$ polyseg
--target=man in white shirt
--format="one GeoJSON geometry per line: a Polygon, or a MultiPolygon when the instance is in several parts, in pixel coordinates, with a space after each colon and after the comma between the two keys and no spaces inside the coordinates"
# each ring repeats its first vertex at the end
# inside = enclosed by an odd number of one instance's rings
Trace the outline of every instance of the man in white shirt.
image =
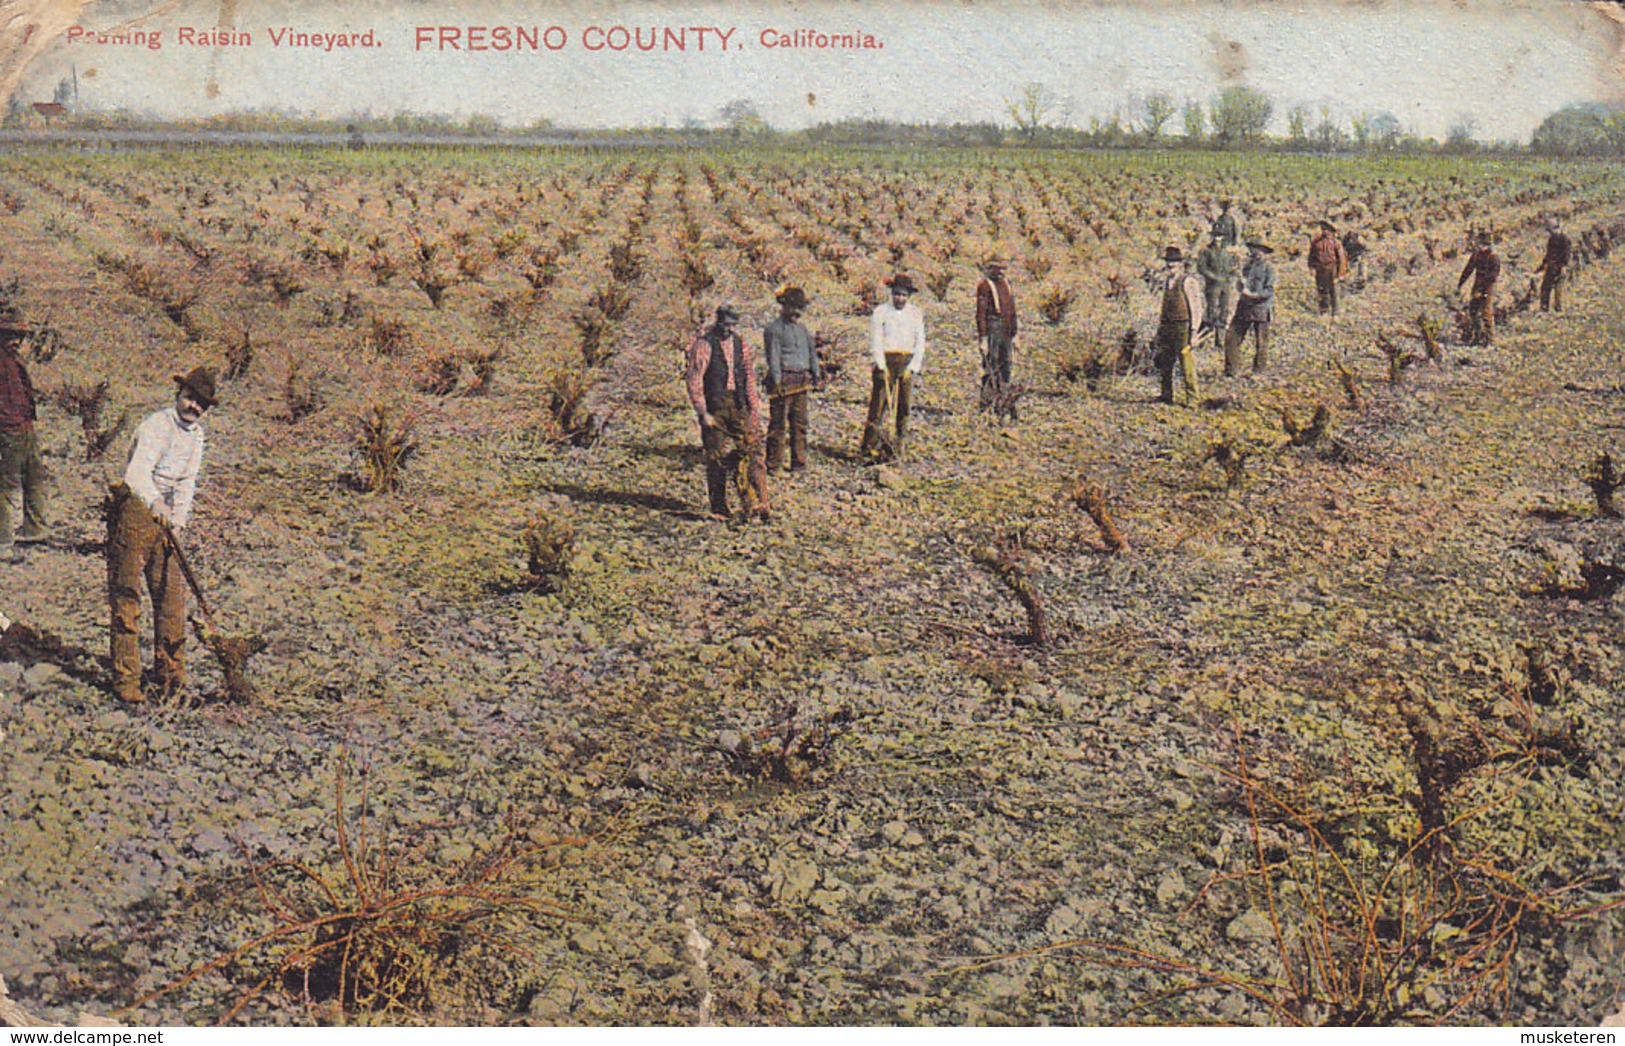
{"type": "Polygon", "coordinates": [[[166,695],[176,693],[184,682],[186,582],[165,530],[183,530],[188,523],[206,446],[201,416],[216,403],[215,376],[211,369],[200,367],[174,378],[177,388],[174,406],[153,413],[138,428],[122,483],[115,489],[107,542],[112,678],[115,696],[126,702],[143,701],[138,634],[141,610],[140,590],[143,577],[153,603],[155,636],[153,677],[166,695]]]}
{"type": "Polygon", "coordinates": [[[907,274],[897,274],[886,281],[890,289],[890,299],[875,308],[871,320],[871,350],[873,366],[873,384],[867,419],[859,450],[861,455],[884,458],[896,456],[901,450],[905,433],[911,383],[922,367],[925,350],[925,334],[922,313],[910,300],[918,288],[907,274]],[[887,434],[888,428],[895,432],[895,438],[887,434]],[[890,416],[895,411],[895,428],[890,416]]]}

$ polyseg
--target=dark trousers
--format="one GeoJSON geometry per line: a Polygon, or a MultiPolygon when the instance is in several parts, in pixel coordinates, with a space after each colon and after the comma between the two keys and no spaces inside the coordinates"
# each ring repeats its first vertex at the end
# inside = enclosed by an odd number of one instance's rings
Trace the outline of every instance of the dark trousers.
{"type": "Polygon", "coordinates": [[[1269,322],[1248,319],[1244,308],[1239,307],[1226,335],[1224,345],[1224,376],[1233,376],[1239,371],[1241,364],[1241,347],[1249,331],[1255,335],[1255,350],[1253,370],[1257,372],[1266,369],[1268,362],[1267,348],[1268,344],[1269,322]]]}
{"type": "Polygon", "coordinates": [[[766,468],[770,471],[777,471],[782,465],[786,431],[788,430],[791,468],[798,470],[806,467],[808,454],[809,392],[803,387],[797,391],[774,394],[771,400],[770,420],[766,444],[766,468]]]}
{"type": "Polygon", "coordinates": [[[705,453],[708,497],[711,513],[729,516],[727,489],[730,480],[736,488],[743,512],[748,516],[767,513],[768,502],[765,457],[758,421],[751,418],[747,409],[729,403],[712,412],[713,426],[702,430],[702,443],[705,453]]]}
{"type": "Polygon", "coordinates": [[[1319,312],[1323,314],[1329,312],[1335,316],[1338,306],[1338,293],[1337,278],[1335,270],[1322,269],[1313,269],[1316,286],[1319,312]]]}
{"type": "Polygon", "coordinates": [[[1540,288],[1540,307],[1542,311],[1562,311],[1562,289],[1564,273],[1561,268],[1549,269],[1544,272],[1540,288]]]}
{"type": "Polygon", "coordinates": [[[1175,402],[1174,387],[1175,368],[1178,368],[1187,398],[1193,401],[1200,395],[1190,337],[1190,326],[1188,322],[1161,323],[1156,335],[1153,361],[1158,368],[1160,379],[1160,402],[1171,404],[1175,402]]]}
{"type": "Polygon", "coordinates": [[[1469,330],[1464,340],[1466,344],[1485,346],[1492,344],[1494,333],[1494,312],[1491,294],[1471,297],[1468,308],[1469,330]]]}
{"type": "Polygon", "coordinates": [[[12,524],[10,508],[10,494],[14,488],[21,486],[23,497],[23,531],[25,535],[37,535],[45,530],[44,505],[44,473],[35,430],[31,427],[21,430],[0,432],[0,546],[12,541],[12,524]]]}
{"type": "Polygon", "coordinates": [[[979,406],[986,408],[992,404],[999,393],[1009,385],[1012,373],[1013,341],[1005,323],[997,316],[990,316],[987,340],[987,351],[982,361],[982,374],[979,406]]]}
{"type": "Polygon", "coordinates": [[[890,442],[893,451],[900,451],[904,440],[910,401],[911,376],[906,372],[912,356],[907,353],[886,353],[886,368],[874,367],[871,396],[865,428],[860,445],[860,453],[871,453],[890,442]],[[895,415],[895,438],[888,440],[885,434],[891,423],[891,414],[895,415]]]}
{"type": "Polygon", "coordinates": [[[184,683],[186,584],[178,561],[158,521],[143,503],[121,484],[116,491],[107,544],[108,589],[111,607],[110,638],[113,688],[116,696],[129,701],[143,700],[140,685],[141,663],[138,638],[141,610],[141,589],[144,582],[154,608],[154,677],[166,691],[173,692],[184,683]]]}
{"type": "Polygon", "coordinates": [[[1205,315],[1214,332],[1215,343],[1222,346],[1232,305],[1232,281],[1211,281],[1204,287],[1205,305],[1205,315]]]}

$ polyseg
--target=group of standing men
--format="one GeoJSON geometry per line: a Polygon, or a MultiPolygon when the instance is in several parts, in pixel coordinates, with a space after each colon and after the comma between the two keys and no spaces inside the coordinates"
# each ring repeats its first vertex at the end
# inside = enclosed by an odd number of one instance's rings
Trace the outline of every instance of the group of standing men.
{"type": "MultiPolygon", "coordinates": [[[[700,427],[710,514],[717,519],[731,519],[728,488],[735,487],[745,520],[771,521],[767,476],[780,470],[788,441],[791,473],[806,469],[808,455],[809,393],[825,383],[816,339],[799,320],[811,302],[803,289],[786,285],[775,294],[780,315],[764,327],[762,335],[768,415],[764,441],[761,394],[755,380],[755,359],[738,328],[741,313],[731,305],[718,306],[713,322],[695,336],[686,355],[685,384],[700,427]]],[[[912,299],[919,289],[910,275],[898,272],[884,281],[888,296],[870,314],[871,392],[858,454],[872,460],[894,457],[901,451],[907,428],[913,383],[925,363],[926,338],[923,315],[912,299]]],[[[975,323],[982,360],[981,405],[987,408],[1010,383],[1018,328],[1016,303],[1001,259],[990,259],[977,288],[975,323]]]]}
{"type": "MultiPolygon", "coordinates": [[[[1199,397],[1193,348],[1209,334],[1223,346],[1224,376],[1234,376],[1241,369],[1241,348],[1249,332],[1254,335],[1253,371],[1263,371],[1268,366],[1268,342],[1275,296],[1272,246],[1256,238],[1246,241],[1247,259],[1239,268],[1233,252],[1241,234],[1228,199],[1211,226],[1208,246],[1194,257],[1194,268],[1178,246],[1166,247],[1159,284],[1162,296],[1153,360],[1160,374],[1159,401],[1174,404],[1176,373],[1187,403],[1199,397]],[[1233,314],[1230,295],[1239,290],[1233,314]]],[[[1468,234],[1473,248],[1458,283],[1458,290],[1471,278],[1465,344],[1491,345],[1495,323],[1494,291],[1502,269],[1490,231],[1484,230],[1468,234]]],[[[1322,219],[1308,247],[1307,263],[1315,281],[1318,313],[1337,315],[1339,283],[1349,272],[1350,263],[1366,250],[1355,234],[1340,240],[1334,223],[1322,219]]],[[[1542,276],[1539,290],[1541,311],[1562,311],[1562,283],[1572,255],[1572,244],[1556,219],[1549,219],[1546,249],[1536,274],[1542,276]]]]}
{"type": "Polygon", "coordinates": [[[1275,302],[1275,275],[1270,259],[1275,249],[1258,238],[1246,241],[1247,259],[1239,265],[1233,252],[1240,238],[1239,225],[1231,210],[1233,202],[1225,200],[1210,230],[1209,244],[1191,261],[1177,245],[1164,249],[1164,267],[1158,281],[1162,295],[1153,359],[1160,376],[1159,402],[1175,403],[1175,378],[1177,372],[1185,401],[1194,402],[1200,395],[1193,348],[1209,336],[1223,347],[1225,376],[1233,376],[1241,370],[1243,345],[1249,333],[1254,339],[1253,371],[1262,371],[1268,366],[1268,343],[1275,302]]]}

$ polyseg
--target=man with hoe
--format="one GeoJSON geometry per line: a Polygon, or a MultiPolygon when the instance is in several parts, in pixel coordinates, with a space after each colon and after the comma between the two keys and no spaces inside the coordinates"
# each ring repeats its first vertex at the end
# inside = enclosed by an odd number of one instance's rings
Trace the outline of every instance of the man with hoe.
{"type": "Polygon", "coordinates": [[[201,417],[217,403],[214,372],[199,366],[187,374],[174,376],[177,388],[173,405],[150,415],[137,430],[122,482],[114,488],[107,544],[112,676],[115,697],[129,703],[144,701],[138,638],[141,608],[140,592],[143,576],[153,604],[155,638],[153,679],[163,693],[171,696],[183,686],[186,612],[186,585],[171,534],[187,527],[206,446],[201,417]]]}
{"type": "Polygon", "coordinates": [[[706,475],[710,512],[715,518],[730,519],[726,488],[731,477],[736,485],[744,518],[767,522],[771,518],[768,502],[765,460],[762,442],[762,413],[753,360],[736,328],[740,316],[737,310],[727,304],[717,307],[714,322],[694,339],[687,353],[686,386],[699,423],[706,462],[706,475]]]}
{"type": "Polygon", "coordinates": [[[1486,229],[1476,234],[1477,247],[1470,256],[1458,282],[1458,291],[1471,276],[1473,280],[1468,307],[1468,330],[1463,342],[1468,345],[1487,346],[1492,345],[1494,332],[1494,316],[1493,297],[1501,266],[1500,261],[1494,250],[1492,233],[1486,229]]]}
{"type": "Polygon", "coordinates": [[[1191,342],[1193,334],[1202,325],[1204,302],[1198,279],[1192,274],[1181,249],[1175,245],[1165,249],[1163,258],[1165,265],[1161,278],[1163,290],[1159,323],[1154,344],[1154,360],[1160,375],[1159,403],[1174,404],[1174,367],[1178,365],[1187,404],[1200,396],[1191,342]]]}
{"type": "Polygon", "coordinates": [[[1347,275],[1348,267],[1347,253],[1336,234],[1335,226],[1330,221],[1320,220],[1319,231],[1312,239],[1308,251],[1308,266],[1315,279],[1319,313],[1336,315],[1338,304],[1338,281],[1347,275]]]}
{"type": "Polygon", "coordinates": [[[1552,311],[1562,312],[1562,287],[1564,272],[1571,260],[1572,246],[1569,238],[1562,230],[1557,218],[1547,220],[1548,238],[1543,258],[1535,273],[1543,275],[1539,290],[1541,312],[1552,311]]]}
{"type": "Polygon", "coordinates": [[[30,333],[18,324],[15,310],[5,310],[0,316],[0,550],[14,545],[41,542],[49,536],[44,517],[44,474],[35,428],[37,415],[34,389],[17,347],[30,333]],[[23,527],[14,537],[10,509],[11,491],[20,486],[23,494],[23,527]]]}
{"type": "Polygon", "coordinates": [[[979,405],[984,410],[991,406],[1010,382],[1015,341],[1018,331],[1017,311],[1012,289],[1006,278],[1006,267],[1002,260],[995,258],[985,261],[984,276],[977,284],[975,324],[982,363],[982,376],[979,405]]]}
{"type": "Polygon", "coordinates": [[[1241,346],[1249,331],[1255,335],[1254,373],[1264,371],[1268,362],[1267,352],[1269,328],[1272,321],[1275,286],[1273,269],[1268,259],[1274,248],[1256,239],[1247,244],[1249,255],[1243,266],[1241,291],[1236,310],[1224,342],[1225,357],[1224,372],[1226,377],[1234,376],[1240,368],[1241,346]]]}
{"type": "Polygon", "coordinates": [[[901,451],[905,435],[912,381],[922,368],[926,345],[923,317],[919,308],[909,300],[917,289],[910,275],[898,273],[884,281],[890,291],[889,300],[881,303],[872,313],[870,335],[873,383],[867,418],[859,450],[861,455],[894,457],[901,451]]]}
{"type": "Polygon", "coordinates": [[[766,387],[770,402],[770,416],[766,447],[766,470],[774,473],[781,467],[787,426],[790,445],[790,471],[799,471],[807,468],[808,400],[810,390],[821,383],[822,377],[815,340],[799,318],[811,302],[799,286],[786,286],[776,294],[781,314],[763,329],[763,347],[767,370],[766,387]]]}

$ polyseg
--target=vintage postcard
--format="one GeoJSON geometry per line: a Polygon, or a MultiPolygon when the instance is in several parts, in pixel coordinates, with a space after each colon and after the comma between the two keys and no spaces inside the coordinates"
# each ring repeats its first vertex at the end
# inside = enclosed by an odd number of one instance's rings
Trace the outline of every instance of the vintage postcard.
{"type": "Polygon", "coordinates": [[[1597,1025],[1624,1011],[1625,413],[1618,292],[1625,263],[1625,20],[1612,3],[1428,0],[776,3],[490,0],[3,0],[0,13],[0,781],[0,1021],[153,1025],[1597,1025]]]}

